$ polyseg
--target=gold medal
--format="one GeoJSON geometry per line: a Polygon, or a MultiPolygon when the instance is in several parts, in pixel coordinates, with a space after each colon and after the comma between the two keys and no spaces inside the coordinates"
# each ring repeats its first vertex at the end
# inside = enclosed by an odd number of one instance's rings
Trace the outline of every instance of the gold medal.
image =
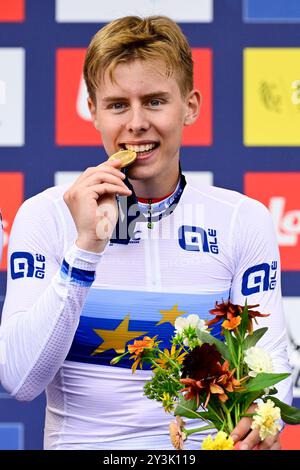
{"type": "Polygon", "coordinates": [[[123,150],[119,151],[110,156],[108,160],[114,160],[119,159],[121,162],[121,168],[127,167],[135,161],[137,157],[137,155],[135,151],[127,150],[123,150]]]}

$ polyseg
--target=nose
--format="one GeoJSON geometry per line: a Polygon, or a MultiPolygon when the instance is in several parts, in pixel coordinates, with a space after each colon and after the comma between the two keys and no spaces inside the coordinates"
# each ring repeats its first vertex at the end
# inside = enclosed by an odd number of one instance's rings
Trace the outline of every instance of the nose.
{"type": "Polygon", "coordinates": [[[130,111],[127,116],[128,118],[126,125],[126,130],[134,134],[138,134],[146,131],[149,129],[150,125],[147,115],[147,111],[141,106],[140,105],[131,108],[130,111]]]}

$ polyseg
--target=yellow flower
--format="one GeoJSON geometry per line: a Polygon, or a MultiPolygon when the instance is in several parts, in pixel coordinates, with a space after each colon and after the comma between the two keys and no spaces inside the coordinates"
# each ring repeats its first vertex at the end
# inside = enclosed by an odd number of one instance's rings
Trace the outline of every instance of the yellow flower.
{"type": "Polygon", "coordinates": [[[202,450],[233,450],[234,448],[234,442],[231,436],[228,436],[225,432],[221,431],[219,431],[216,436],[214,441],[211,436],[212,435],[210,435],[203,440],[202,446],[202,450]]]}
{"type": "Polygon", "coordinates": [[[172,421],[171,422],[169,426],[169,431],[172,444],[176,450],[182,450],[184,446],[184,442],[186,439],[186,435],[183,431],[183,427],[185,423],[183,421],[179,416],[176,416],[176,420],[172,421]]]}
{"type": "Polygon", "coordinates": [[[268,399],[266,403],[259,403],[255,411],[255,415],[253,417],[253,421],[251,427],[253,429],[259,429],[259,435],[262,441],[267,437],[276,435],[281,429],[281,425],[276,421],[280,419],[280,408],[275,406],[274,402],[272,400],[268,399]]]}
{"type": "Polygon", "coordinates": [[[156,364],[161,368],[165,369],[172,368],[172,362],[174,362],[177,364],[181,365],[187,353],[183,351],[182,355],[181,352],[183,348],[181,346],[177,351],[176,349],[176,345],[172,345],[170,352],[168,349],[164,349],[163,354],[161,351],[159,355],[159,359],[156,360],[156,364]]]}
{"type": "Polygon", "coordinates": [[[172,398],[168,392],[163,392],[162,404],[165,411],[170,413],[174,408],[174,403],[172,398]]]}

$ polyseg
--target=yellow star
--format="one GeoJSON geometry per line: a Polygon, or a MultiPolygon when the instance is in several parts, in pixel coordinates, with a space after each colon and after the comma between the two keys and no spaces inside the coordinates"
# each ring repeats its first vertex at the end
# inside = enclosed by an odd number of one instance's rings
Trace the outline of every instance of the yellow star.
{"type": "Polygon", "coordinates": [[[178,308],[178,304],[176,304],[169,310],[160,310],[160,312],[163,316],[163,318],[154,326],[159,326],[160,324],[168,322],[174,325],[175,321],[177,317],[182,315],[187,312],[185,311],[179,311],[178,308]]]}
{"type": "Polygon", "coordinates": [[[109,330],[93,329],[97,335],[101,337],[104,341],[90,354],[93,356],[102,353],[107,350],[114,349],[117,354],[125,353],[125,346],[127,342],[138,337],[147,333],[148,332],[136,331],[128,331],[129,319],[130,315],[128,314],[115,330],[109,330]]]}

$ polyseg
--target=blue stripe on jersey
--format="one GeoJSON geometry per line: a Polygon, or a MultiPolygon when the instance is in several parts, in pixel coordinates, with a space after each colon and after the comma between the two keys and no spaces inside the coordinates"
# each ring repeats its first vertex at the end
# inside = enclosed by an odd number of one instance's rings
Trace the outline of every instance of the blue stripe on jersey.
{"type": "Polygon", "coordinates": [[[69,275],[71,279],[71,283],[78,284],[82,286],[87,286],[85,287],[91,286],[95,278],[95,271],[89,271],[74,267],[71,268],[71,273],[70,271],[70,267],[68,263],[64,260],[63,261],[61,266],[61,270],[60,272],[63,279],[67,278],[69,275]]]}
{"type": "MultiPolygon", "coordinates": [[[[111,290],[93,288],[89,293],[80,318],[80,322],[68,355],[66,359],[72,361],[105,365],[110,365],[111,359],[126,351],[128,344],[132,344],[135,339],[141,339],[145,336],[158,336],[161,348],[170,347],[170,340],[174,333],[174,322],[177,317],[198,314],[203,320],[215,318],[208,313],[215,305],[216,301],[228,300],[229,292],[220,292],[213,294],[192,294],[111,290]]],[[[127,355],[122,361],[118,363],[118,367],[128,368],[132,366],[132,362],[127,355]]],[[[210,333],[221,339],[221,323],[217,323],[210,333]]]]}

